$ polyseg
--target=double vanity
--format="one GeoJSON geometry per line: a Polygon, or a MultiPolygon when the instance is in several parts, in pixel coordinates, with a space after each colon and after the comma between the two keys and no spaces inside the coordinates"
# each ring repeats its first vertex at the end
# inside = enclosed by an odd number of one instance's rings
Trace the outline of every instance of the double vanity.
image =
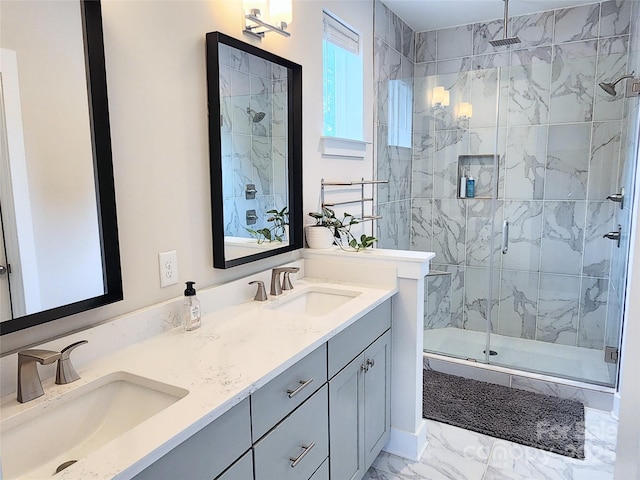
{"type": "MultiPolygon", "coordinates": [[[[336,281],[325,274],[341,263],[307,259],[291,263],[301,271],[291,275],[294,289],[262,302],[254,300],[255,286],[248,281],[269,281],[269,271],[199,292],[203,308],[203,327],[189,333],[176,326],[162,333],[105,354],[84,365],[77,366],[81,379],[66,385],[54,385],[51,378],[43,382],[45,395],[26,403],[17,403],[14,393],[3,398],[1,434],[3,478],[47,478],[63,467],[55,478],[138,479],[166,478],[239,479],[318,479],[360,478],[389,439],[391,420],[391,351],[392,297],[397,293],[395,268],[380,266],[368,270],[376,277],[336,281]]],[[[93,348],[91,340],[81,349],[93,348]]],[[[126,324],[122,318],[114,323],[126,324]]]]}

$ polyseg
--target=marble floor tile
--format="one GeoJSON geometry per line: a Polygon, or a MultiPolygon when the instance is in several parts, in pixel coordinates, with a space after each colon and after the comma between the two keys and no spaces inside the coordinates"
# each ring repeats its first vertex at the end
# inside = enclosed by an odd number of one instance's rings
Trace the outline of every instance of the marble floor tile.
{"type": "Polygon", "coordinates": [[[458,453],[428,445],[419,463],[413,462],[397,456],[383,453],[374,461],[373,468],[379,471],[387,472],[393,475],[397,475],[402,478],[419,480],[423,479],[436,480],[482,480],[487,463],[468,459],[458,453]]]}
{"type": "Polygon", "coordinates": [[[388,472],[382,470],[378,470],[372,467],[366,472],[366,473],[362,480],[405,480],[406,477],[401,476],[392,474],[388,472]]]}
{"type": "Polygon", "coordinates": [[[609,413],[585,407],[585,460],[579,460],[469,431],[427,419],[427,447],[419,462],[414,462],[382,451],[366,474],[363,480],[467,480],[471,479],[484,480],[613,480],[617,424],[609,413]]]}

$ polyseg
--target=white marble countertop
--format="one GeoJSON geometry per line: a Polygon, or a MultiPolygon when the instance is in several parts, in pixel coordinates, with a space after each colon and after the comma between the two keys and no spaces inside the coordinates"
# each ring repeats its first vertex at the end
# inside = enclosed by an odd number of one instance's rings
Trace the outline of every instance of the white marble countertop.
{"type": "Polygon", "coordinates": [[[122,371],[188,390],[187,396],[82,459],[56,476],[60,479],[128,479],[138,473],[319,346],[396,293],[396,288],[331,282],[306,278],[297,280],[295,289],[267,302],[249,301],[205,315],[200,329],[190,332],[176,328],[105,356],[78,369],[82,379],[67,385],[54,385],[51,379],[44,383],[46,395],[25,404],[19,404],[15,400],[3,399],[2,410],[3,420],[43,403],[55,401],[66,392],[84,385],[110,373],[122,371]],[[326,316],[304,317],[264,308],[311,285],[359,291],[359,295],[326,316]]]}

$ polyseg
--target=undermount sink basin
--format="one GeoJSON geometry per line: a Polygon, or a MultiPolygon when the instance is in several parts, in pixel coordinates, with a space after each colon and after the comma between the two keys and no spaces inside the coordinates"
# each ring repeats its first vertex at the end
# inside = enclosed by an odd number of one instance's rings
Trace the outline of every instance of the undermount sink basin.
{"type": "Polygon", "coordinates": [[[322,316],[327,314],[350,301],[361,293],[356,291],[318,287],[313,287],[299,293],[295,293],[279,302],[267,307],[274,310],[302,315],[315,316],[322,316]]]}
{"type": "Polygon", "coordinates": [[[0,432],[0,453],[2,461],[2,478],[9,480],[17,478],[46,478],[54,475],[59,467],[67,462],[77,461],[171,405],[187,395],[187,390],[158,382],[124,372],[114,372],[31,408],[2,420],[0,432]]]}

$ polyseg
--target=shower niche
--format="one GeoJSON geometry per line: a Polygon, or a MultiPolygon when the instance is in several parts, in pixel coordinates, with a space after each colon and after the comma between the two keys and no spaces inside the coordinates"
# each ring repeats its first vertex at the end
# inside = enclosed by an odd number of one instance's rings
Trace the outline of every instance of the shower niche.
{"type": "Polygon", "coordinates": [[[500,157],[492,154],[479,154],[477,155],[459,155],[457,165],[457,198],[462,199],[491,199],[497,192],[498,179],[497,174],[500,157]],[[473,177],[474,183],[474,195],[469,197],[466,185],[462,186],[463,178],[469,179],[473,177]]]}

